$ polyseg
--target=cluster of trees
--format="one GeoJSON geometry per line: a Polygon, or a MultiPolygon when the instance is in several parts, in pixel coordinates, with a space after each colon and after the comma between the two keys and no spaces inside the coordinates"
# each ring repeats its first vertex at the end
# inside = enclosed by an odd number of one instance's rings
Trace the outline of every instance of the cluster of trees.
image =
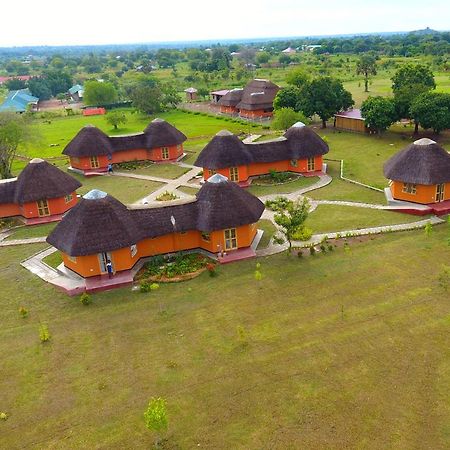
{"type": "Polygon", "coordinates": [[[47,100],[60,94],[66,93],[73,83],[71,75],[64,71],[51,69],[43,72],[42,76],[31,78],[27,83],[27,85],[33,95],[37,97],[41,100],[47,100]]]}
{"type": "Polygon", "coordinates": [[[369,97],[362,105],[361,110],[368,126],[372,129],[381,132],[385,130],[396,121],[405,118],[415,121],[414,133],[417,134],[419,125],[425,129],[431,129],[436,133],[450,127],[450,94],[432,92],[436,86],[433,74],[429,67],[419,64],[406,64],[397,70],[392,79],[393,98],[378,97],[369,97]]]}
{"type": "Polygon", "coordinates": [[[300,68],[290,72],[286,80],[289,86],[279,91],[274,101],[274,107],[276,111],[282,108],[288,108],[294,111],[303,113],[306,117],[319,116],[322,121],[322,127],[326,128],[326,121],[339,111],[351,107],[354,103],[350,92],[344,89],[341,81],[331,77],[323,76],[312,79],[300,68]]]}

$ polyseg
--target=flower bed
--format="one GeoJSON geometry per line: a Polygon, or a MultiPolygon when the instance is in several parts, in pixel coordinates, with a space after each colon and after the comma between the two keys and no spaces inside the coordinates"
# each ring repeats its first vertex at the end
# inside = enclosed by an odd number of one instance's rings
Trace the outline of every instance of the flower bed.
{"type": "Polygon", "coordinates": [[[302,176],[291,172],[275,172],[268,175],[265,175],[258,177],[252,179],[252,185],[261,186],[271,186],[282,185],[299,179],[302,176]]]}
{"type": "Polygon", "coordinates": [[[143,266],[136,276],[136,281],[144,281],[142,280],[161,282],[174,282],[185,281],[196,277],[207,270],[211,273],[215,273],[215,262],[209,258],[203,255],[197,253],[185,254],[180,253],[174,256],[168,257],[158,256],[154,257],[143,266]]]}

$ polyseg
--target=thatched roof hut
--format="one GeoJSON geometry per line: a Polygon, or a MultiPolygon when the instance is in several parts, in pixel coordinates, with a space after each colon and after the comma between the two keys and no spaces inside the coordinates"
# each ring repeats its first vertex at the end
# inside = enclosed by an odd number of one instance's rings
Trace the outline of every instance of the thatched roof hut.
{"type": "Polygon", "coordinates": [[[35,158],[27,165],[17,178],[9,181],[4,181],[0,183],[0,203],[15,203],[21,205],[25,203],[46,199],[58,198],[63,197],[72,193],[82,185],[79,181],[51,164],[39,158],[35,158]]]}
{"type": "Polygon", "coordinates": [[[183,204],[169,205],[158,207],[127,207],[114,198],[101,191],[92,191],[84,196],[76,206],[72,208],[48,237],[47,242],[67,254],[74,256],[82,256],[115,250],[129,246],[147,238],[151,238],[177,232],[196,230],[204,232],[210,232],[257,222],[264,211],[264,205],[259,199],[217,173],[205,183],[200,190],[195,201],[190,201],[183,204]]]}
{"type": "Polygon", "coordinates": [[[396,154],[385,163],[384,168],[384,174],[388,179],[407,183],[428,185],[432,185],[450,182],[450,154],[434,141],[427,138],[422,138],[411,144],[396,154]]]}
{"type": "Polygon", "coordinates": [[[329,150],[328,146],[324,140],[311,129],[305,126],[301,123],[297,123],[286,132],[283,139],[272,141],[249,143],[244,143],[236,136],[227,130],[223,130],[216,135],[203,149],[195,162],[195,166],[211,169],[219,169],[251,164],[252,163],[267,163],[286,160],[299,159],[304,159],[315,156],[326,154],[329,150]]]}
{"type": "Polygon", "coordinates": [[[173,146],[183,143],[187,138],[186,136],[172,125],[162,119],[156,118],[146,128],[143,133],[123,136],[109,136],[94,126],[88,125],[82,128],[63,150],[63,154],[74,157],[85,157],[93,156],[110,155],[114,152],[141,148],[148,149],[173,146]]]}
{"type": "Polygon", "coordinates": [[[255,110],[273,108],[273,102],[276,95],[280,88],[275,84],[268,80],[264,79],[254,79],[247,84],[244,89],[242,95],[240,102],[236,106],[236,108],[246,110],[255,110]]]}
{"type": "Polygon", "coordinates": [[[244,89],[242,88],[236,88],[229,91],[223,97],[222,96],[218,102],[219,105],[223,106],[227,106],[236,107],[236,106],[241,100],[243,93],[244,89]]]}

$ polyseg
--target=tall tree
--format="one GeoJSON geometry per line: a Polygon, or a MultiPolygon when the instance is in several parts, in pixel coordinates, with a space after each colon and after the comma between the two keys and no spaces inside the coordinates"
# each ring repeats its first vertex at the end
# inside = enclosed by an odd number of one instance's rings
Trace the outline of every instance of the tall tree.
{"type": "Polygon", "coordinates": [[[365,124],[372,129],[376,130],[379,134],[387,129],[394,122],[396,118],[395,105],[393,99],[379,96],[375,97],[370,96],[362,103],[361,110],[362,115],[365,119],[365,124]]]}
{"type": "Polygon", "coordinates": [[[274,100],[274,109],[286,108],[290,108],[295,110],[299,101],[301,97],[301,91],[298,87],[294,86],[288,86],[278,91],[274,100]]]}
{"type": "Polygon", "coordinates": [[[350,92],[345,90],[342,84],[339,80],[329,77],[318,77],[303,87],[301,96],[296,109],[302,111],[306,116],[311,117],[316,113],[322,121],[322,128],[326,128],[326,121],[341,110],[345,110],[352,106],[354,103],[350,92]]]}
{"type": "MultiPolygon", "coordinates": [[[[433,90],[436,86],[433,73],[428,67],[421,64],[406,64],[398,69],[392,78],[392,85],[398,118],[412,118],[410,114],[410,108],[412,103],[420,94],[433,90]]],[[[418,123],[416,120],[414,134],[418,134],[418,123]]]]}
{"type": "Polygon", "coordinates": [[[127,121],[127,117],[123,111],[110,111],[112,112],[108,112],[106,116],[106,120],[109,124],[113,126],[115,130],[117,130],[119,125],[121,124],[125,124],[127,121]]]}
{"type": "Polygon", "coordinates": [[[415,122],[421,125],[425,129],[431,128],[436,133],[440,133],[442,130],[450,128],[450,94],[444,93],[424,92],[418,96],[412,101],[410,109],[410,115],[414,118],[415,122]]]}
{"type": "Polygon", "coordinates": [[[301,68],[297,68],[288,72],[286,76],[286,82],[290,85],[300,88],[307,84],[308,83],[310,79],[310,75],[301,68]]]}
{"type": "Polygon", "coordinates": [[[12,178],[12,164],[17,152],[19,146],[28,142],[31,140],[31,134],[28,119],[25,115],[21,115],[11,112],[0,112],[0,178],[12,178]]]}
{"type": "Polygon", "coordinates": [[[100,82],[95,80],[85,81],[84,88],[84,103],[88,105],[102,105],[116,102],[118,97],[117,91],[115,87],[112,83],[108,82],[100,82]]]}
{"type": "Polygon", "coordinates": [[[371,55],[365,55],[361,56],[358,62],[357,61],[356,71],[358,75],[363,74],[364,76],[365,92],[368,92],[368,86],[369,76],[377,74],[376,66],[376,62],[375,58],[371,55]]]}
{"type": "Polygon", "coordinates": [[[290,108],[283,108],[275,110],[274,114],[274,118],[272,122],[272,128],[276,130],[286,130],[293,125],[298,122],[309,123],[309,121],[301,112],[297,112],[290,108]]]}

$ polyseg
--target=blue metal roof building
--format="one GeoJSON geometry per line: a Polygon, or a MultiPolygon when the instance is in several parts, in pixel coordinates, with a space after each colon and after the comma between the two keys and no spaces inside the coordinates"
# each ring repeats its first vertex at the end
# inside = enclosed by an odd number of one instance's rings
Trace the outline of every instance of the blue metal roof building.
{"type": "Polygon", "coordinates": [[[0,106],[0,112],[8,111],[17,112],[21,113],[26,111],[29,104],[37,105],[39,98],[33,96],[29,90],[30,89],[22,89],[20,90],[10,91],[7,96],[4,102],[0,106]]]}

